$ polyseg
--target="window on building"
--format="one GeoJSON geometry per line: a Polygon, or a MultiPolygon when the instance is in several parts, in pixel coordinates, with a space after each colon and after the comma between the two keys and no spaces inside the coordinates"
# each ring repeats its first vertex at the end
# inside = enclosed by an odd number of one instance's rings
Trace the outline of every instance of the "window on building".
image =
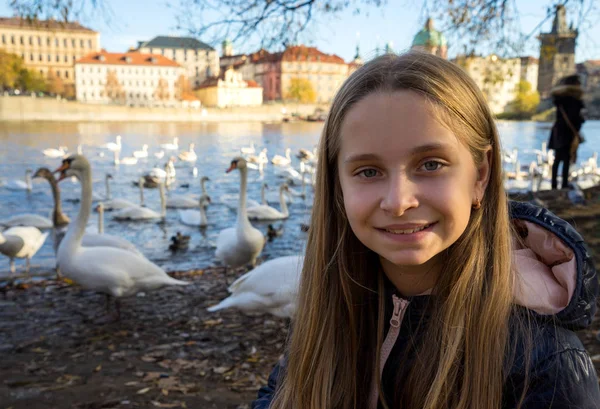
{"type": "Polygon", "coordinates": [[[23,45],[24,45],[24,40],[23,36],[20,36],[20,44],[23,45]]]}
{"type": "Polygon", "coordinates": [[[80,47],[82,48],[86,47],[84,45],[84,40],[82,39],[80,39],[80,47]]]}
{"type": "Polygon", "coordinates": [[[43,55],[41,54],[39,54],[39,61],[42,62],[43,60],[43,55]]]}
{"type": "Polygon", "coordinates": [[[50,47],[51,41],[50,37],[46,37],[46,41],[48,47],[49,45],[50,47]]]}
{"type": "Polygon", "coordinates": [[[72,57],[73,62],[76,61],[76,57],[74,54],[72,57]]]}
{"type": "Polygon", "coordinates": [[[51,62],[51,56],[49,53],[47,56],[47,61],[50,62],[51,62]]]}
{"type": "Polygon", "coordinates": [[[42,75],[43,77],[43,70],[40,69],[39,71],[41,76],[42,75]]]}
{"type": "Polygon", "coordinates": [[[57,38],[55,38],[55,47],[58,47],[59,45],[59,39],[57,38]]]}
{"type": "Polygon", "coordinates": [[[25,59],[25,54],[23,53],[21,53],[21,57],[24,62],[25,59]]]}
{"type": "Polygon", "coordinates": [[[72,48],[75,48],[76,47],[76,43],[75,39],[71,39],[71,44],[72,48]]]}
{"type": "Polygon", "coordinates": [[[92,48],[92,41],[90,38],[88,41],[88,48],[92,48]]]}
{"type": "Polygon", "coordinates": [[[69,71],[65,71],[65,78],[69,78],[69,71]]]}
{"type": "Polygon", "coordinates": [[[6,44],[6,38],[4,34],[2,34],[2,43],[5,44],[6,44]]]}
{"type": "Polygon", "coordinates": [[[32,54],[30,54],[30,61],[34,61],[34,55],[32,54]]]}
{"type": "Polygon", "coordinates": [[[56,72],[57,77],[61,78],[59,77],[61,77],[60,72],[58,69],[56,72]]]}
{"type": "Polygon", "coordinates": [[[60,62],[60,57],[57,53],[56,58],[56,62],[60,62]]]}
{"type": "Polygon", "coordinates": [[[68,61],[68,56],[66,55],[64,55],[64,62],[67,63],[68,61]]]}
{"type": "Polygon", "coordinates": [[[82,85],[85,85],[85,80],[82,79],[81,82],[82,85]]]}
{"type": "Polygon", "coordinates": [[[63,45],[66,49],[68,47],[68,43],[66,38],[64,38],[63,41],[63,45]]]}
{"type": "Polygon", "coordinates": [[[15,40],[14,36],[11,35],[11,44],[15,44],[15,40]]]}
{"type": "Polygon", "coordinates": [[[33,40],[32,36],[29,36],[29,45],[33,45],[33,40]]]}
{"type": "Polygon", "coordinates": [[[37,36],[37,42],[38,46],[41,46],[42,42],[41,37],[39,36],[37,36]]]}

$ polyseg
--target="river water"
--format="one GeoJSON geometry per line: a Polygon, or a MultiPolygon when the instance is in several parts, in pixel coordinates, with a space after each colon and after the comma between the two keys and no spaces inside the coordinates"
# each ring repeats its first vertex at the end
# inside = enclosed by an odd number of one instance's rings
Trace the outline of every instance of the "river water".
{"type": "MultiPolygon", "coordinates": [[[[251,123],[77,123],[38,122],[34,123],[0,123],[0,180],[24,179],[25,170],[47,167],[53,170],[60,165],[60,159],[46,158],[41,151],[46,148],[65,146],[73,153],[80,144],[93,167],[94,191],[104,196],[104,178],[106,173],[112,173],[111,196],[139,202],[139,192],[132,182],[155,166],[162,168],[167,157],[157,160],[152,153],[160,150],[159,145],[171,142],[175,136],[179,138],[180,151],[187,149],[188,143],[194,143],[198,159],[196,164],[198,175],[194,176],[193,165],[180,161],[176,163],[177,181],[169,193],[176,194],[199,193],[199,177],[207,175],[210,179],[206,187],[213,201],[206,212],[210,224],[205,230],[180,224],[177,210],[167,209],[166,223],[148,222],[120,222],[113,220],[109,212],[105,213],[105,232],[123,237],[131,241],[150,259],[168,271],[204,268],[214,264],[214,245],[219,232],[235,223],[236,214],[221,202],[221,198],[234,198],[239,189],[239,176],[237,172],[230,174],[224,172],[232,158],[238,155],[240,147],[254,143],[257,148],[267,148],[269,157],[278,154],[283,155],[285,148],[290,147],[293,153],[300,148],[312,149],[318,140],[323,124],[306,122],[275,124],[251,123]],[[122,135],[122,156],[130,156],[132,151],[141,149],[142,144],[148,144],[150,155],[133,166],[114,165],[112,154],[100,146],[114,140],[116,135],[122,135]],[[172,253],[168,248],[171,238],[177,231],[191,236],[189,249],[185,252],[172,253]]],[[[307,235],[300,230],[301,223],[308,223],[312,200],[312,190],[307,188],[307,199],[295,198],[290,207],[290,218],[283,221],[285,234],[266,245],[261,257],[270,258],[301,252],[307,235]]],[[[34,180],[32,193],[12,191],[0,187],[0,220],[19,213],[34,213],[47,216],[52,207],[52,198],[49,184],[44,180],[34,180]]],[[[550,124],[530,122],[499,122],[498,126],[504,149],[519,148],[521,163],[526,164],[536,156],[528,150],[539,149],[548,136],[550,124]]],[[[278,208],[276,198],[279,184],[283,181],[274,166],[268,164],[262,177],[255,170],[249,173],[248,197],[259,200],[261,182],[265,180],[270,186],[269,197],[275,199],[274,206],[278,208]]],[[[32,261],[32,276],[48,273],[55,264],[51,235],[32,261]]],[[[589,121],[584,124],[583,133],[588,141],[580,147],[580,158],[584,159],[600,149],[600,121],[589,121]]],[[[79,183],[66,180],[61,183],[64,212],[74,219],[78,211],[79,183]]],[[[145,203],[150,208],[159,210],[160,204],[157,188],[145,191],[145,203]]],[[[8,275],[8,259],[0,256],[0,277],[8,275]]],[[[253,222],[255,226],[266,233],[268,223],[279,226],[282,222],[253,222]]],[[[24,262],[17,260],[17,273],[22,272],[24,262]]],[[[89,224],[95,223],[97,217],[93,213],[89,224]]],[[[298,160],[293,157],[293,165],[298,168],[298,160]]]]}

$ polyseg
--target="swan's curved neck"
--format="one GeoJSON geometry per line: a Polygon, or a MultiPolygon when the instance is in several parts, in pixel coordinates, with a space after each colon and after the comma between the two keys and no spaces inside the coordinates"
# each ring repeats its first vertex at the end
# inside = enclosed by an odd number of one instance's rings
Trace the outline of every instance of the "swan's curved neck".
{"type": "Polygon", "coordinates": [[[280,200],[281,212],[286,216],[290,215],[289,214],[289,211],[287,205],[284,195],[284,188],[282,185],[280,188],[279,196],[280,200]]]}
{"type": "Polygon", "coordinates": [[[208,224],[205,207],[205,206],[203,202],[200,206],[200,219],[201,225],[206,225],[208,224]]]}
{"type": "Polygon", "coordinates": [[[26,187],[28,191],[31,191],[32,189],[32,182],[31,175],[28,171],[25,176],[26,187]]]}
{"type": "Polygon", "coordinates": [[[165,218],[166,216],[166,201],[164,188],[164,184],[161,182],[159,185],[159,190],[161,206],[161,211],[160,213],[162,218],[165,218]]]}
{"type": "Polygon", "coordinates": [[[99,234],[103,234],[104,232],[104,210],[103,206],[99,206],[98,211],[98,232],[99,234]]]}
{"type": "Polygon", "coordinates": [[[92,181],[90,168],[81,171],[80,175],[81,191],[81,199],[79,212],[75,221],[76,222],[70,224],[66,235],[64,239],[64,242],[59,249],[65,246],[71,254],[74,252],[80,247],[82,238],[91,212],[92,200],[92,181]]]}
{"type": "Polygon", "coordinates": [[[247,168],[239,168],[240,178],[240,194],[238,211],[237,218],[237,227],[242,228],[245,226],[250,225],[247,215],[246,208],[247,184],[247,168]]]}
{"type": "Polygon", "coordinates": [[[206,195],[207,194],[205,184],[206,180],[205,179],[201,179],[201,191],[202,195],[206,195]]]}
{"type": "Polygon", "coordinates": [[[140,206],[144,207],[144,179],[142,178],[140,178],[138,183],[140,196],[140,206]]]}
{"type": "Polygon", "coordinates": [[[109,178],[107,177],[105,177],[105,190],[106,200],[110,200],[111,199],[111,195],[109,178]]]}
{"type": "Polygon", "coordinates": [[[55,177],[49,177],[48,180],[50,184],[54,201],[53,222],[55,226],[57,224],[66,218],[62,211],[62,207],[60,190],[56,181],[55,177]]]}
{"type": "Polygon", "coordinates": [[[267,205],[268,203],[266,199],[266,186],[264,183],[261,188],[261,202],[262,204],[267,205]]]}

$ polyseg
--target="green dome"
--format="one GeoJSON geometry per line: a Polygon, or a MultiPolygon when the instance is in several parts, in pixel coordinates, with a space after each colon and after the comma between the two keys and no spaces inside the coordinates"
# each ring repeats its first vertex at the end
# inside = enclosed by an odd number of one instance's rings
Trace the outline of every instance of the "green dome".
{"type": "Polygon", "coordinates": [[[432,20],[428,19],[426,24],[424,28],[417,33],[413,39],[412,46],[428,46],[439,47],[447,45],[447,41],[444,35],[440,32],[434,29],[432,20]]]}

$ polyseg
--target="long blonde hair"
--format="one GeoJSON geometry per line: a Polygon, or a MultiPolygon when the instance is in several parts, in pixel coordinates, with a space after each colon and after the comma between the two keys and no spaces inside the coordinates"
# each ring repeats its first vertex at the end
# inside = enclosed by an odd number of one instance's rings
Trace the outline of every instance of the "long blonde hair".
{"type": "Polygon", "coordinates": [[[440,117],[469,149],[476,164],[481,163],[486,147],[492,146],[490,177],[480,209],[472,212],[467,228],[460,238],[445,251],[445,262],[435,289],[435,307],[413,365],[408,371],[408,381],[400,385],[403,407],[431,409],[500,409],[509,336],[508,324],[512,309],[511,234],[506,196],[503,185],[499,138],[493,117],[482,94],[470,77],[456,65],[432,55],[411,52],[403,55],[385,55],[368,62],[346,80],[333,101],[320,142],[314,206],[299,294],[298,310],[288,348],[288,361],[271,408],[276,409],[335,409],[366,408],[371,383],[376,377],[384,407],[389,407],[381,392],[378,363],[384,328],[383,280],[377,255],[368,249],[355,237],[346,218],[337,169],[337,157],[340,147],[340,130],[346,114],[355,103],[371,93],[381,91],[409,90],[418,93],[433,103],[440,117]]]}

